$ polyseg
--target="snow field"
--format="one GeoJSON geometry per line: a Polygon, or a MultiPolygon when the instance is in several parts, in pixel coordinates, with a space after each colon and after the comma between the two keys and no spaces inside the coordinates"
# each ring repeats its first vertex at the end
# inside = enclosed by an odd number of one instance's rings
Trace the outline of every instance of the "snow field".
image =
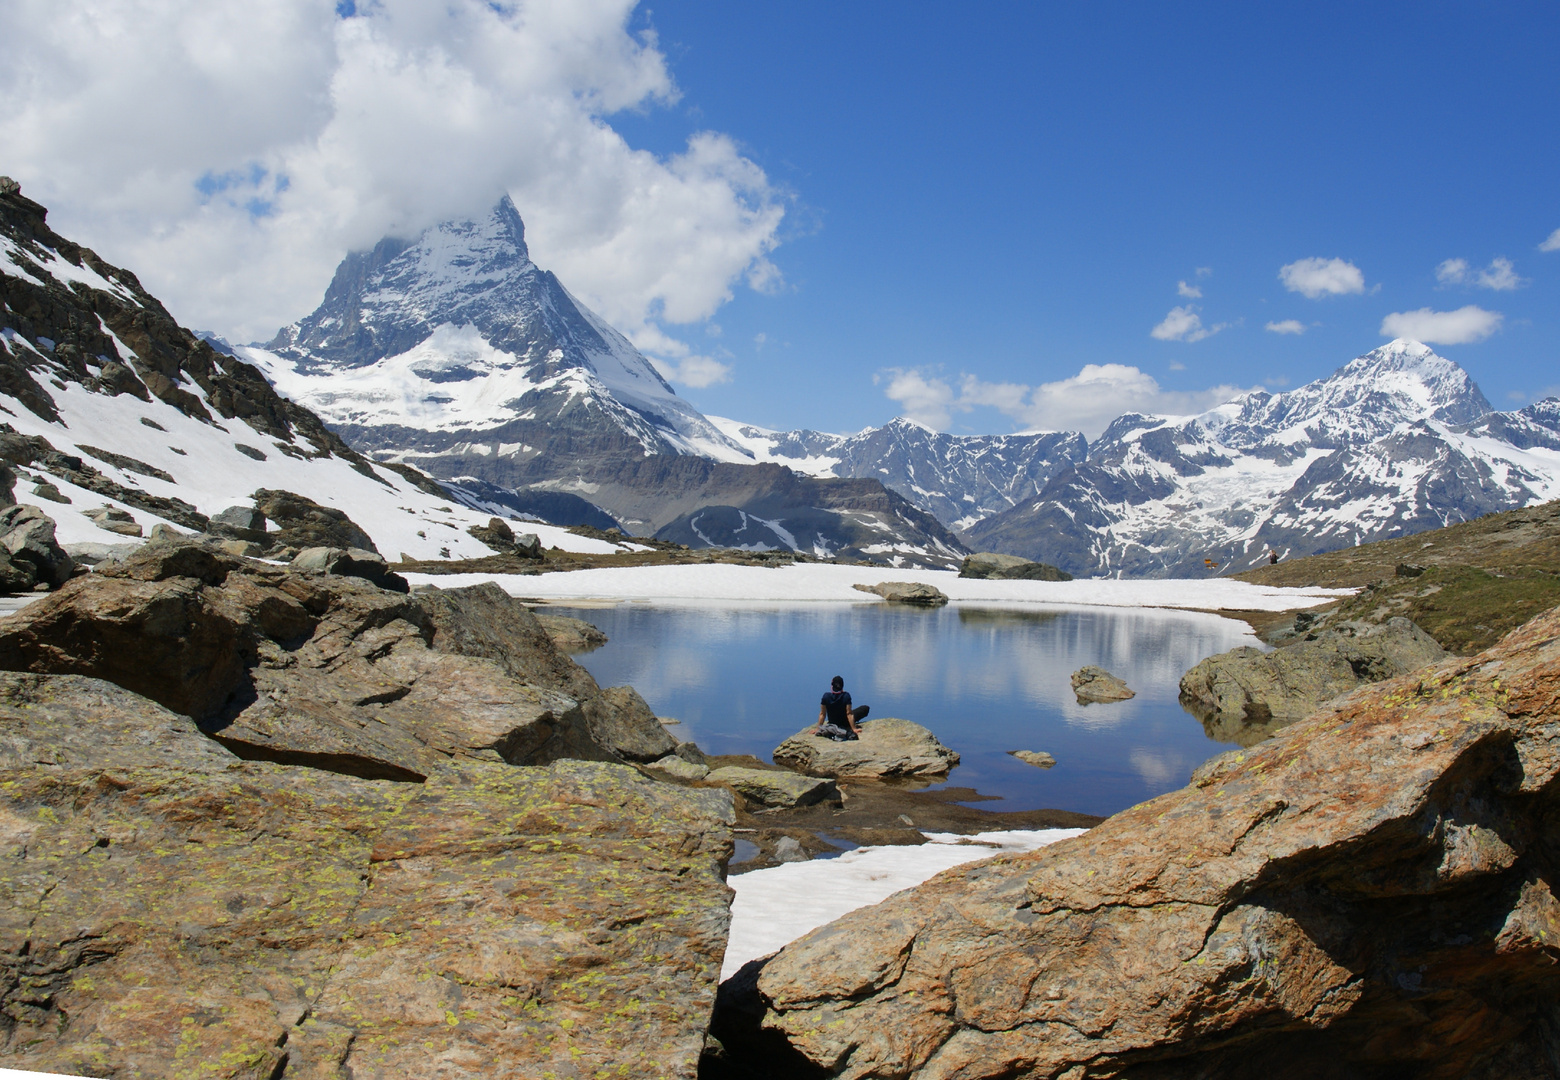
{"type": "Polygon", "coordinates": [[[814,929],[861,907],[870,906],[954,866],[998,855],[1031,851],[1083,833],[1084,829],[1054,829],[1046,830],[989,832],[966,837],[957,834],[925,833],[929,843],[916,846],[861,847],[837,857],[783,865],[731,876],[727,883],[735,890],[730,933],[720,979],[724,981],[749,961],[776,951],[814,929]]]}

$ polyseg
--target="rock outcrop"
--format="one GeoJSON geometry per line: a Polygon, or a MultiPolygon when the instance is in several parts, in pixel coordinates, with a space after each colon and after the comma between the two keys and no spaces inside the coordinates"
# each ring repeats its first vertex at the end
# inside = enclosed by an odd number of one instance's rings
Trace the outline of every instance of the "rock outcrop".
{"type": "Polygon", "coordinates": [[[676,751],[678,743],[665,729],[641,696],[630,686],[606,688],[585,702],[585,715],[593,740],[629,761],[652,762],[676,751]]]}
{"type": "Polygon", "coordinates": [[[959,572],[960,578],[1059,581],[1073,581],[1072,575],[1046,563],[1036,562],[1016,556],[992,552],[981,552],[965,557],[959,572]]]}
{"type": "Polygon", "coordinates": [[[733,766],[724,766],[708,772],[704,779],[709,783],[728,787],[750,801],[766,807],[787,808],[806,806],[823,801],[839,801],[839,791],[832,781],[799,775],[794,772],[733,766]]]}
{"type": "Polygon", "coordinates": [[[596,626],[582,619],[538,612],[535,617],[560,651],[572,654],[589,651],[607,643],[608,636],[596,626]]]}
{"type": "Polygon", "coordinates": [[[362,578],[383,589],[405,593],[410,591],[406,579],[391,571],[381,555],[362,549],[346,549],[327,547],[304,548],[291,561],[292,569],[301,572],[314,572],[362,578]]]}
{"type": "Polygon", "coordinates": [[[774,750],[773,757],[776,763],[809,775],[839,778],[889,778],[934,777],[946,775],[959,761],[959,755],[944,745],[925,727],[903,719],[881,718],[860,724],[860,739],[837,742],[814,734],[817,726],[811,726],[789,737],[774,750]]]}
{"type": "Polygon", "coordinates": [[[921,606],[937,606],[947,604],[950,599],[934,586],[917,582],[883,582],[875,585],[856,584],[852,586],[856,590],[877,595],[890,602],[921,606]]]}
{"type": "Polygon", "coordinates": [[[1549,840],[1560,795],[1560,612],[1558,608],[1513,633],[1493,649],[1359,691],[1250,751],[1230,751],[1200,771],[1196,784],[1124,811],[1083,835],[1036,852],[963,866],[817,930],[747,969],[724,987],[715,1027],[728,1055],[755,1076],[792,1056],[782,1075],[937,1077],[1531,1077],[1551,1075],[1560,1047],[1560,965],[1556,961],[1560,857],[1549,840]]]}
{"type": "Polygon", "coordinates": [[[350,576],[301,572],[227,556],[208,543],[149,543],[0,622],[0,832],[0,1065],[92,1076],[226,1077],[241,1080],[365,1077],[695,1076],[726,938],[732,796],[659,782],[617,762],[561,759],[616,756],[594,741],[574,690],[590,701],[602,696],[516,601],[487,588],[408,596],[350,576]]]}
{"type": "Polygon", "coordinates": [[[54,588],[64,584],[75,572],[75,563],[56,541],[55,522],[35,506],[14,504],[0,508],[0,591],[11,592],[29,591],[39,586],[54,588]]]}
{"type": "Polygon", "coordinates": [[[1136,696],[1123,680],[1102,668],[1090,664],[1072,673],[1070,682],[1079,704],[1114,702],[1131,699],[1136,696]]]}
{"type": "Polygon", "coordinates": [[[1205,659],[1188,671],[1180,681],[1181,702],[1220,737],[1249,746],[1280,727],[1306,717],[1328,701],[1363,685],[1392,678],[1444,659],[1448,655],[1436,641],[1408,620],[1398,617],[1381,624],[1346,623],[1309,635],[1306,640],[1268,652],[1246,646],[1205,659]]]}

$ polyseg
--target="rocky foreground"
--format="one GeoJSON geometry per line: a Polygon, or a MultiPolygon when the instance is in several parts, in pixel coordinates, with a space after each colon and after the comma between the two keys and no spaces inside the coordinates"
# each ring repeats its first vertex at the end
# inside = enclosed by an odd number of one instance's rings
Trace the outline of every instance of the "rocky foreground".
{"type": "Polygon", "coordinates": [[[603,690],[555,646],[530,613],[495,587],[405,594],[348,574],[283,569],[189,543],[151,545],[74,580],[0,625],[0,824],[0,1059],[6,1066],[95,1076],[255,1078],[695,1076],[727,935],[733,799],[725,790],[682,788],[646,777],[626,762],[665,755],[675,745],[629,687],[603,690]]]}
{"type": "Polygon", "coordinates": [[[815,931],[766,960],[755,961],[724,986],[716,1022],[722,1076],[957,1077],[1531,1077],[1555,1075],[1560,1052],[1560,908],[1553,891],[1560,865],[1552,840],[1560,806],[1560,621],[1559,608],[1528,624],[1488,651],[1360,690],[1252,749],[1232,751],[1200,768],[1192,785],[1120,813],[1088,833],[1037,852],[962,867],[815,931]]]}

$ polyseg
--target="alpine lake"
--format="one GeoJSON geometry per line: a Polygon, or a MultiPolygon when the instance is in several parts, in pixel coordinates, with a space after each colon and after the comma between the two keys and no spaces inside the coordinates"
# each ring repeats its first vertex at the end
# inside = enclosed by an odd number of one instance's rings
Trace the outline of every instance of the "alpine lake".
{"type": "Polygon", "coordinates": [[[833,675],[842,675],[856,705],[870,705],[872,718],[899,717],[924,725],[961,756],[961,762],[940,786],[977,789],[989,811],[1059,809],[1105,816],[1185,784],[1196,765],[1235,744],[1217,741],[1178,703],[1178,681],[1188,668],[1209,655],[1257,641],[1244,623],[1207,614],[1138,608],[951,605],[930,610],[877,602],[726,606],[628,602],[598,606],[547,605],[546,612],[586,619],[608,634],[608,644],[576,656],[602,686],[631,684],[659,716],[680,721],[668,730],[713,755],[748,754],[767,762],[782,740],[816,721],[820,698],[833,675]],[[1071,672],[1091,663],[1120,676],[1137,694],[1125,702],[1080,705],[1070,687],[1071,672]],[[1015,750],[1048,751],[1058,762],[1048,770],[1010,756],[1015,750]]]}

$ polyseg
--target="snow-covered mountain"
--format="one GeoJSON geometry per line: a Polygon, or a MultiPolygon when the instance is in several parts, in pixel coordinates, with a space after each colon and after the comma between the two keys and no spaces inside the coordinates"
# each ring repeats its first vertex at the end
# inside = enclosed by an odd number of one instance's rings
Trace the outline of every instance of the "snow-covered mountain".
{"type": "Polygon", "coordinates": [[[690,454],[740,461],[745,455],[674,391],[628,340],[569,294],[554,275],[530,262],[521,218],[506,194],[481,220],[445,222],[410,241],[386,237],[372,251],[351,254],[342,262],[318,309],[262,347],[240,347],[235,351],[261,368],[285,395],[314,411],[361,451],[390,450],[400,454],[504,456],[564,435],[634,447],[642,453],[690,454]]]}
{"type": "MultiPolygon", "coordinates": [[[[163,524],[184,532],[206,529],[210,517],[231,506],[247,506],[258,489],[286,490],[346,513],[386,556],[425,559],[481,557],[493,552],[466,530],[490,520],[485,507],[463,505],[423,475],[370,462],[353,450],[306,409],[277,395],[257,370],[180,327],[129,271],[111,266],[90,250],[59,236],[47,225],[45,209],[5,182],[0,184],[0,413],[0,460],[17,475],[16,501],[37,504],[56,522],[56,537],[65,545],[124,543],[126,528],[146,533],[163,524]]],[[[607,552],[617,546],[533,524],[548,545],[607,552]]]]}
{"type": "Polygon", "coordinates": [[[934,517],[870,479],[821,479],[767,466],[681,398],[629,342],[529,259],[521,217],[506,195],[483,219],[437,224],[412,240],[390,238],[343,261],[319,308],[263,346],[238,346],[234,352],[257,365],[283,394],[315,411],[354,448],[379,460],[414,464],[493,505],[546,516],[565,499],[576,500],[564,523],[595,523],[590,515],[604,512],[635,534],[656,534],[695,546],[790,547],[816,554],[938,566],[951,565],[965,553],[957,538],[934,517]]]}
{"type": "Polygon", "coordinates": [[[884,425],[847,436],[804,430],[778,432],[718,417],[709,418],[727,437],[752,453],[757,460],[777,462],[814,476],[873,477],[955,530],[966,529],[986,517],[1008,509],[1038,494],[1056,474],[1085,459],[1088,447],[1082,435],[1072,432],[995,436],[957,436],[939,432],[904,417],[884,425]]]}
{"type": "Polygon", "coordinates": [[[1282,556],[1303,555],[1427,529],[1560,496],[1560,402],[1551,399],[1516,413],[1495,413],[1464,370],[1418,342],[1397,340],[1359,357],[1325,378],[1284,394],[1253,393],[1191,419],[1122,415],[1089,448],[1085,461],[1055,476],[1036,497],[973,525],[963,534],[972,545],[1038,558],[1080,575],[1173,576],[1223,573],[1257,564],[1271,548],[1282,556]]]}

